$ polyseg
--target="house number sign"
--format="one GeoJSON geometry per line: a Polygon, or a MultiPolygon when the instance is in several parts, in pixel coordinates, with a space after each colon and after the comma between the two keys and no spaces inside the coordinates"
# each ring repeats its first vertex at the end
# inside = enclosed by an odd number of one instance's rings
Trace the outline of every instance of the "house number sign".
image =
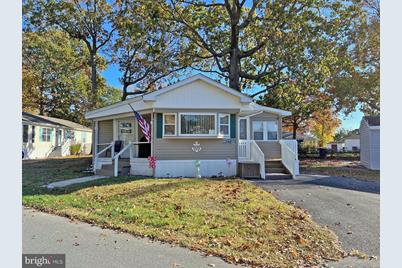
{"type": "Polygon", "coordinates": [[[201,145],[197,142],[199,141],[197,141],[193,144],[192,151],[193,151],[197,153],[201,151],[202,149],[201,145]]]}

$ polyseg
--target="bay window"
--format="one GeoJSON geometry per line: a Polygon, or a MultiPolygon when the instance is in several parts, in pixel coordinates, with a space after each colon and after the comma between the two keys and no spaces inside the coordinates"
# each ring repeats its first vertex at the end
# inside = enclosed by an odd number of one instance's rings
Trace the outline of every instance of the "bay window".
{"type": "Polygon", "coordinates": [[[253,121],[252,124],[252,129],[253,139],[256,140],[278,140],[278,122],[276,121],[253,121]]]}
{"type": "Polygon", "coordinates": [[[178,115],[180,120],[179,124],[180,130],[179,135],[184,136],[212,136],[217,135],[216,126],[216,114],[212,113],[182,113],[178,115]]]}
{"type": "Polygon", "coordinates": [[[229,119],[230,115],[228,114],[219,114],[219,135],[222,136],[229,136],[230,127],[229,124],[230,120],[229,119]]]}
{"type": "Polygon", "coordinates": [[[166,136],[175,136],[176,134],[176,114],[174,113],[165,113],[163,117],[163,135],[166,136]]]}

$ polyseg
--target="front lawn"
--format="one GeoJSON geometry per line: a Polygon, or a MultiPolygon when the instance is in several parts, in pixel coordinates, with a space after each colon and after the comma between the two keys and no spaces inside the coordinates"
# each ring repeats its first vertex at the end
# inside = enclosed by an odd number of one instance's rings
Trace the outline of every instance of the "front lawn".
{"type": "Polygon", "coordinates": [[[45,184],[57,181],[91,175],[89,174],[81,172],[90,166],[92,160],[92,156],[72,156],[70,157],[56,158],[32,160],[26,160],[22,161],[22,189],[23,195],[32,192],[40,191],[41,186],[45,184]]]}
{"type": "Polygon", "coordinates": [[[326,175],[341,177],[350,177],[362,180],[371,181],[380,181],[380,171],[370,170],[361,165],[359,161],[340,160],[322,159],[302,159],[300,165],[300,172],[305,174],[326,175]]]}
{"type": "Polygon", "coordinates": [[[96,224],[103,227],[122,230],[137,235],[173,243],[210,254],[220,256],[230,262],[269,267],[309,267],[327,259],[340,259],[344,254],[334,234],[329,230],[314,223],[304,211],[279,201],[269,193],[248,182],[234,179],[226,180],[186,179],[138,179],[126,177],[98,180],[66,188],[62,190],[38,188],[26,192],[23,198],[24,205],[45,211],[96,224]]]}

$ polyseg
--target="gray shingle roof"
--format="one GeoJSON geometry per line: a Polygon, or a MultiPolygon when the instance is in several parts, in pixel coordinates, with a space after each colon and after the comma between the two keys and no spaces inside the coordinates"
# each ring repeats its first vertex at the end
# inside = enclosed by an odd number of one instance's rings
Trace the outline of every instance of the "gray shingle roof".
{"type": "Polygon", "coordinates": [[[29,113],[23,112],[22,115],[22,122],[29,123],[35,123],[39,124],[52,125],[58,127],[66,127],[74,129],[82,130],[91,131],[91,128],[89,128],[80,124],[70,121],[62,119],[51,117],[39,115],[34,115],[29,113]]]}
{"type": "Polygon", "coordinates": [[[364,116],[364,118],[362,119],[366,120],[369,126],[380,126],[380,117],[379,115],[377,116],[364,116]]]}

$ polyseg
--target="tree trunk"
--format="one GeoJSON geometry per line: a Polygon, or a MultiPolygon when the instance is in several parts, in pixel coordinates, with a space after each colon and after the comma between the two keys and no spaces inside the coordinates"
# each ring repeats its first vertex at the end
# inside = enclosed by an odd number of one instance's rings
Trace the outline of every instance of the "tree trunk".
{"type": "Polygon", "coordinates": [[[297,123],[293,123],[292,128],[292,139],[297,139],[297,133],[298,125],[297,123]]]}
{"type": "Polygon", "coordinates": [[[96,53],[92,53],[92,51],[90,56],[91,74],[91,105],[92,107],[90,108],[95,109],[97,106],[97,80],[96,57],[96,53]]]}
{"type": "Polygon", "coordinates": [[[239,30],[238,25],[232,25],[231,28],[231,47],[230,58],[229,79],[229,87],[234,89],[240,91],[240,73],[239,75],[240,69],[240,63],[239,42],[239,30]]]}
{"type": "Polygon", "coordinates": [[[123,93],[121,101],[122,99],[122,101],[126,100],[126,99],[128,95],[127,93],[128,85],[123,85],[123,93]]]}

